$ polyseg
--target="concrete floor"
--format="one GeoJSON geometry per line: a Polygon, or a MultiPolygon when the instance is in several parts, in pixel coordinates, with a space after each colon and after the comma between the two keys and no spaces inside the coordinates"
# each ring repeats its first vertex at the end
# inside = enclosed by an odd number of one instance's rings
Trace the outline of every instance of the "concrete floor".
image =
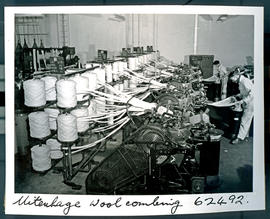
{"type": "MultiPolygon", "coordinates": [[[[230,144],[228,139],[223,137],[221,140],[220,151],[220,155],[219,176],[222,183],[218,186],[212,183],[215,182],[215,178],[211,177],[207,178],[208,185],[205,191],[207,193],[245,192],[251,192],[252,190],[252,147],[252,137],[247,141],[242,142],[237,145],[230,144]]],[[[88,174],[80,172],[71,181],[82,186],[81,190],[74,190],[69,186],[62,183],[63,177],[61,173],[56,173],[52,170],[48,171],[45,175],[34,172],[31,169],[31,165],[29,157],[17,157],[16,161],[15,178],[16,176],[15,185],[15,192],[20,193],[65,194],[86,194],[85,185],[85,180],[88,174]]],[[[98,154],[95,158],[95,160],[101,160],[109,154],[117,144],[117,142],[112,142],[107,146],[107,150],[98,154]]],[[[58,162],[57,166],[62,166],[62,162],[58,162]]],[[[74,160],[79,159],[78,155],[74,160]]]]}

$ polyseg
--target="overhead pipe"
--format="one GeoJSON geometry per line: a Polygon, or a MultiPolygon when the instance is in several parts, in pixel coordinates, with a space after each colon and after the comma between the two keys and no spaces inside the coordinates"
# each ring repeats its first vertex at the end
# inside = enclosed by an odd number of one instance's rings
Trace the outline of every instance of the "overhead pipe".
{"type": "Polygon", "coordinates": [[[197,37],[198,33],[198,14],[196,14],[195,17],[194,33],[194,51],[193,52],[195,56],[197,53],[197,43],[198,35],[197,37]]]}

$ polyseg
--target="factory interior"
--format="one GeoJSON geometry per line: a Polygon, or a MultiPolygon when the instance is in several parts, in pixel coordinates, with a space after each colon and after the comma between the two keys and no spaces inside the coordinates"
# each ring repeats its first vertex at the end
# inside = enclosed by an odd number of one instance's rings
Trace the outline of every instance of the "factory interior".
{"type": "Polygon", "coordinates": [[[17,14],[15,18],[15,91],[15,193],[64,194],[125,194],[129,195],[162,194],[224,193],[233,192],[252,192],[253,168],[253,92],[254,76],[253,72],[254,44],[254,17],[245,15],[155,14],[56,14],[24,15],[17,14]]]}

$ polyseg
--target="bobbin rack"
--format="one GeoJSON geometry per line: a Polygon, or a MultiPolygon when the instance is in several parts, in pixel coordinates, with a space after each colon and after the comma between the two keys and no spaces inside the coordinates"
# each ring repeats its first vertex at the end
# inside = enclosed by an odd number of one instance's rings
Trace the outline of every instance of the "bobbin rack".
{"type": "MultiPolygon", "coordinates": [[[[57,172],[61,171],[63,173],[64,183],[70,186],[74,189],[80,189],[81,186],[73,183],[72,180],[78,172],[89,172],[92,164],[96,164],[94,157],[100,152],[106,150],[106,143],[107,139],[96,144],[92,147],[86,150],[71,151],[73,146],[82,146],[85,144],[85,140],[95,134],[90,131],[99,126],[94,123],[89,123],[89,127],[82,132],[78,133],[78,139],[71,141],[62,141],[58,140],[61,144],[61,151],[64,153],[62,158],[53,160],[51,167],[45,171],[33,170],[42,174],[45,174],[52,169],[57,172]],[[78,153],[81,153],[81,159],[75,163],[73,161],[73,156],[78,153]],[[62,161],[62,167],[56,167],[61,159],[62,161]]],[[[54,71],[43,71],[35,72],[26,80],[38,80],[45,77],[56,77],[57,81],[78,75],[81,75],[87,72],[95,71],[97,69],[105,69],[105,66],[115,68],[114,63],[119,62],[125,63],[127,58],[128,57],[118,57],[117,60],[97,60],[90,63],[83,69],[69,69],[63,74],[55,74],[54,71]]],[[[48,108],[50,108],[59,110],[59,115],[64,114],[70,114],[71,111],[82,107],[89,107],[93,97],[89,94],[87,99],[85,100],[78,101],[74,107],[59,107],[57,104],[57,99],[47,101],[39,106],[33,106],[27,103],[24,107],[26,113],[41,112],[48,108]]],[[[51,130],[50,134],[43,138],[29,136],[29,146],[39,145],[41,147],[45,144],[47,140],[52,138],[57,139],[57,130],[51,130]]],[[[105,77],[102,79],[112,86],[122,85],[130,79],[124,75],[119,75],[115,77],[105,77]]],[[[107,88],[101,86],[96,89],[103,92],[107,88]]],[[[141,71],[141,68],[137,67],[133,67],[133,71],[141,71]]],[[[98,133],[97,139],[102,138],[103,133],[98,133]]],[[[134,54],[127,56],[133,58],[137,57],[134,54]]]]}

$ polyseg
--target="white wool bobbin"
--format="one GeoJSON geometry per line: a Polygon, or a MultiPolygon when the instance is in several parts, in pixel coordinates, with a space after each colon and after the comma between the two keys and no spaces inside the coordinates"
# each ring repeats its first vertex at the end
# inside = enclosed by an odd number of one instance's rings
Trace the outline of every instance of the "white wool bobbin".
{"type": "Polygon", "coordinates": [[[63,157],[63,152],[61,150],[61,143],[58,142],[57,139],[55,139],[51,138],[46,141],[46,144],[50,150],[50,158],[53,159],[59,159],[63,157]]]}
{"type": "Polygon", "coordinates": [[[66,79],[62,79],[56,82],[57,98],[57,106],[61,107],[62,108],[71,108],[76,106],[77,105],[76,88],[76,84],[74,81],[66,79]]]}
{"type": "Polygon", "coordinates": [[[46,76],[40,79],[45,82],[45,87],[46,101],[55,101],[56,99],[56,90],[55,86],[57,79],[58,78],[50,76],[46,76]]]}
{"type": "Polygon", "coordinates": [[[57,125],[56,120],[57,117],[60,113],[59,109],[53,108],[45,108],[44,110],[49,116],[49,126],[51,130],[55,130],[57,129],[57,125]]]}
{"type": "Polygon", "coordinates": [[[119,61],[118,68],[120,73],[124,71],[125,66],[125,62],[121,61],[119,61]]]}
{"type": "Polygon", "coordinates": [[[116,84],[113,86],[116,90],[120,90],[120,84],[116,83],[118,84],[116,84]]]}
{"type": "Polygon", "coordinates": [[[87,118],[84,118],[89,116],[88,111],[88,109],[84,107],[80,108],[79,108],[71,111],[71,114],[75,116],[76,116],[77,120],[77,127],[78,133],[85,132],[89,127],[89,122],[85,119],[87,118]]]}
{"type": "Polygon", "coordinates": [[[45,82],[39,79],[31,79],[23,82],[24,96],[24,103],[26,106],[33,107],[38,107],[42,106],[46,104],[46,103],[45,82]]]}
{"type": "Polygon", "coordinates": [[[30,136],[34,138],[38,138],[41,139],[51,134],[49,124],[49,116],[46,112],[42,111],[37,111],[39,112],[33,112],[28,115],[29,120],[30,132],[30,136]]]}
{"type": "Polygon", "coordinates": [[[95,74],[96,72],[97,78],[97,84],[98,84],[97,88],[98,88],[104,85],[106,82],[105,76],[106,76],[105,72],[105,68],[100,68],[102,67],[94,69],[95,74]]]}
{"type": "Polygon", "coordinates": [[[81,101],[89,99],[89,96],[84,93],[87,89],[88,91],[89,85],[89,79],[87,77],[78,75],[74,75],[76,76],[70,78],[70,80],[72,80],[76,83],[76,87],[77,101],[81,101]]]}
{"type": "Polygon", "coordinates": [[[140,56],[138,56],[138,63],[139,65],[144,64],[144,59],[142,55],[140,56]]]}
{"type": "Polygon", "coordinates": [[[131,70],[136,70],[137,68],[137,64],[138,66],[137,62],[137,58],[135,57],[129,57],[128,60],[128,68],[131,70]]]}
{"type": "Polygon", "coordinates": [[[129,80],[127,79],[125,79],[123,83],[123,89],[125,90],[129,89],[129,80]]]}
{"type": "Polygon", "coordinates": [[[112,69],[114,73],[119,71],[119,61],[114,61],[112,64],[112,69]]]}
{"type": "Polygon", "coordinates": [[[39,171],[40,172],[45,171],[51,168],[51,167],[50,148],[46,145],[44,144],[40,145],[42,146],[36,145],[31,148],[31,150],[32,166],[35,171],[39,171]]]}
{"type": "Polygon", "coordinates": [[[91,71],[88,71],[84,73],[81,75],[88,78],[89,85],[88,88],[88,90],[93,91],[97,89],[97,76],[95,72],[91,71]]]}
{"type": "Polygon", "coordinates": [[[119,91],[124,91],[124,82],[120,82],[122,83],[119,83],[119,91]]]}
{"type": "Polygon", "coordinates": [[[109,83],[113,81],[113,74],[112,65],[110,64],[106,64],[105,66],[106,78],[106,82],[109,83]]]}
{"type": "Polygon", "coordinates": [[[123,63],[123,68],[126,69],[128,68],[128,63],[129,62],[125,61],[123,63]]]}
{"type": "Polygon", "coordinates": [[[72,142],[78,139],[77,122],[77,118],[74,116],[70,114],[62,114],[57,117],[57,127],[58,125],[57,134],[58,140],[62,142],[72,142]]]}

